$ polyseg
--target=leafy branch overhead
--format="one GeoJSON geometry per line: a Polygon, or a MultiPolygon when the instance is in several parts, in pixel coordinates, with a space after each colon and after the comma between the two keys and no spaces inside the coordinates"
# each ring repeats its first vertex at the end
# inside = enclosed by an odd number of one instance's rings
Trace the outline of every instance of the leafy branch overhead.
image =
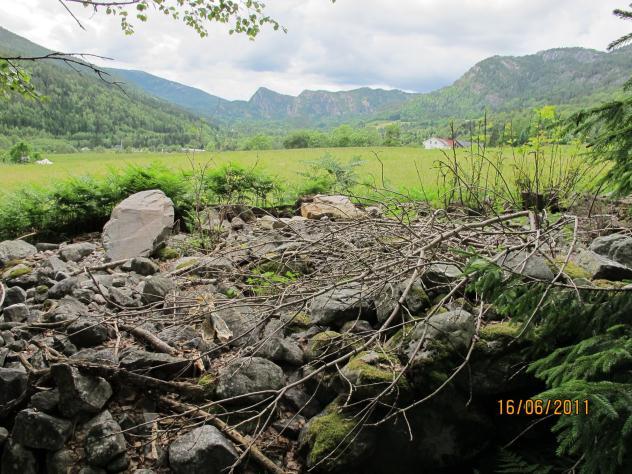
{"type": "MultiPolygon", "coordinates": [[[[207,27],[209,23],[221,23],[230,25],[230,34],[237,33],[244,33],[250,38],[257,37],[263,25],[269,25],[275,30],[281,29],[286,30],[278,22],[265,13],[266,5],[261,2],[250,0],[237,1],[229,0],[105,0],[59,0],[64,4],[80,4],[87,8],[93,9],[95,13],[103,12],[120,18],[122,30],[127,34],[134,33],[134,18],[141,22],[146,22],[152,9],[156,12],[169,16],[175,20],[180,20],[193,29],[202,37],[208,36],[207,27]]],[[[75,18],[81,26],[79,19],[75,18]]]]}

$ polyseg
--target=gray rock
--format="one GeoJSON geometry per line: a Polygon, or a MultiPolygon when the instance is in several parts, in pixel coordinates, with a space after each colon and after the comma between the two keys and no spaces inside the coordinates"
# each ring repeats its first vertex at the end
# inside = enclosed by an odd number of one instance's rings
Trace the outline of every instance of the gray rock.
{"type": "Polygon", "coordinates": [[[70,277],[62,280],[58,282],[54,285],[48,290],[48,294],[49,298],[54,299],[60,299],[68,295],[72,294],[73,291],[78,288],[79,283],[78,278],[74,277],[70,277]]]}
{"type": "Polygon", "coordinates": [[[69,420],[60,419],[33,409],[26,409],[19,412],[16,416],[12,437],[15,441],[28,448],[41,449],[52,451],[58,450],[62,448],[72,432],[72,424],[69,420]]]}
{"type": "MultiPolygon", "coordinates": [[[[410,279],[397,284],[386,282],[375,299],[375,303],[377,318],[379,322],[384,322],[398,305],[399,300],[410,281],[410,279]]],[[[429,307],[430,301],[425,291],[421,281],[417,280],[412,285],[403,304],[406,309],[401,316],[405,316],[409,313],[414,316],[419,315],[422,310],[429,307]]]]}
{"type": "Polygon", "coordinates": [[[112,389],[109,383],[104,379],[100,377],[84,376],[75,368],[65,364],[54,364],[51,368],[51,373],[57,385],[59,392],[59,409],[62,415],[69,417],[85,413],[89,414],[97,413],[101,410],[112,394],[112,389]]]}
{"type": "Polygon", "coordinates": [[[66,333],[67,332],[69,340],[77,347],[91,347],[99,345],[106,341],[110,338],[109,329],[97,320],[85,317],[81,317],[68,326],[66,333]]]}
{"type": "Polygon", "coordinates": [[[10,267],[2,273],[2,279],[8,282],[11,282],[13,286],[17,285],[26,288],[37,284],[37,277],[34,275],[31,267],[22,263],[20,263],[10,267]]]}
{"type": "Polygon", "coordinates": [[[85,257],[91,254],[96,250],[96,246],[92,243],[88,242],[83,242],[81,243],[71,244],[64,247],[60,250],[60,256],[63,261],[68,262],[77,262],[81,260],[85,257]]]}
{"type": "Polygon", "coordinates": [[[59,401],[59,392],[56,388],[52,390],[38,392],[31,396],[30,404],[36,409],[42,412],[49,413],[54,412],[57,408],[59,401]]]}
{"type": "MultiPolygon", "coordinates": [[[[216,391],[217,398],[223,399],[265,390],[278,390],[283,386],[284,376],[282,369],[271,361],[260,357],[245,357],[243,358],[236,358],[220,370],[216,391]]],[[[252,400],[260,400],[267,397],[263,394],[247,397],[252,400]]]]}
{"type": "Polygon", "coordinates": [[[368,321],[362,320],[356,320],[354,321],[349,321],[343,325],[341,329],[341,333],[350,332],[348,333],[366,335],[370,334],[373,330],[372,326],[368,321]]]}
{"type": "Polygon", "coordinates": [[[83,360],[99,364],[114,365],[118,363],[118,357],[115,356],[113,349],[107,348],[85,348],[70,355],[73,360],[74,359],[83,360]]]}
{"type": "Polygon", "coordinates": [[[148,258],[144,257],[138,257],[131,260],[131,270],[141,275],[146,276],[152,275],[156,273],[160,270],[158,265],[148,258]]]}
{"type": "Polygon", "coordinates": [[[254,344],[260,340],[261,330],[260,321],[259,317],[251,307],[229,307],[217,310],[216,315],[224,321],[232,333],[233,337],[229,343],[230,347],[245,347],[254,344]]]}
{"type": "Polygon", "coordinates": [[[7,429],[3,427],[0,426],[0,447],[2,447],[9,437],[9,433],[7,429]]]}
{"type": "Polygon", "coordinates": [[[48,454],[46,460],[46,466],[47,474],[71,474],[78,463],[77,457],[73,451],[69,449],[62,449],[48,454]]]}
{"type": "Polygon", "coordinates": [[[44,319],[44,322],[55,322],[72,320],[81,317],[89,317],[88,308],[82,303],[73,297],[67,296],[56,302],[47,312],[47,314],[44,319]]]}
{"type": "Polygon", "coordinates": [[[424,352],[424,347],[429,347],[433,342],[440,341],[445,345],[447,345],[456,353],[467,349],[473,338],[475,331],[475,319],[472,314],[464,310],[455,310],[433,315],[425,321],[416,324],[414,328],[409,342],[405,350],[405,355],[409,358],[411,358],[419,340],[423,337],[425,342],[420,351],[414,357],[425,357],[430,355],[424,352]]]}
{"type": "MultiPolygon", "coordinates": [[[[100,467],[105,467],[124,456],[126,452],[126,442],[120,426],[112,417],[109,411],[105,411],[98,415],[87,423],[87,431],[84,444],[86,456],[86,460],[89,464],[100,467]]],[[[123,468],[127,465],[126,459],[123,468]]]]}
{"type": "Polygon", "coordinates": [[[25,290],[19,287],[15,286],[6,289],[5,294],[5,298],[3,306],[6,307],[25,302],[27,297],[25,290]]]}
{"type": "Polygon", "coordinates": [[[498,259],[497,264],[510,271],[516,273],[535,279],[547,281],[551,281],[556,277],[544,258],[527,251],[522,250],[509,252],[498,259]]]}
{"type": "Polygon", "coordinates": [[[602,256],[628,267],[632,267],[632,237],[621,234],[611,234],[613,235],[599,237],[594,239],[590,246],[590,250],[602,256]]]}
{"type": "Polygon", "coordinates": [[[53,243],[39,242],[35,244],[36,249],[40,252],[47,251],[53,251],[59,249],[60,244],[53,243]]]}
{"type": "Polygon", "coordinates": [[[0,465],[0,471],[3,474],[39,474],[39,467],[34,453],[20,444],[19,444],[12,441],[5,443],[2,458],[0,465]]]}
{"type": "Polygon", "coordinates": [[[31,256],[37,253],[36,247],[22,240],[15,240],[13,241],[4,241],[0,242],[0,267],[6,265],[9,261],[23,259],[31,256]]]}
{"type": "Polygon", "coordinates": [[[312,300],[311,307],[311,319],[313,324],[327,326],[332,325],[341,326],[348,321],[358,319],[370,319],[375,313],[373,302],[368,295],[363,292],[363,288],[357,284],[349,287],[337,288],[318,296],[312,300]]]}
{"type": "Polygon", "coordinates": [[[287,363],[293,365],[302,365],[304,358],[303,350],[293,341],[283,337],[283,322],[279,320],[273,320],[267,324],[263,335],[264,341],[260,350],[257,354],[276,362],[283,363],[287,363]]]}
{"type": "Polygon", "coordinates": [[[615,233],[607,236],[602,236],[595,238],[592,242],[589,247],[590,250],[600,255],[608,257],[612,255],[612,245],[629,238],[623,234],[619,234],[615,233]]]}
{"type": "Polygon", "coordinates": [[[3,308],[3,314],[5,322],[24,322],[30,320],[30,316],[31,316],[29,308],[23,303],[19,303],[3,308]]]}
{"type": "Polygon", "coordinates": [[[131,349],[122,354],[119,362],[121,367],[131,371],[142,371],[158,378],[170,378],[178,374],[183,375],[190,367],[190,362],[183,358],[176,357],[163,353],[157,353],[136,349],[131,349]]]}
{"type": "Polygon", "coordinates": [[[612,281],[618,281],[632,278],[632,269],[589,250],[582,250],[576,258],[577,265],[589,272],[592,279],[604,279],[612,281]]]}
{"type": "Polygon", "coordinates": [[[169,463],[172,470],[175,474],[220,474],[227,471],[230,466],[237,460],[238,454],[234,447],[221,433],[217,428],[209,425],[204,425],[193,430],[174,441],[169,448],[169,463]]]}
{"type": "Polygon", "coordinates": [[[131,295],[131,291],[125,289],[121,289],[113,287],[110,287],[108,291],[110,301],[121,307],[131,307],[138,306],[139,301],[135,300],[131,295]]]}
{"type": "Polygon", "coordinates": [[[429,288],[433,288],[448,285],[456,281],[462,277],[462,273],[458,266],[451,264],[437,263],[428,266],[423,275],[423,280],[429,288]]]}
{"type": "Polygon", "coordinates": [[[5,405],[21,396],[27,390],[27,381],[28,377],[25,371],[17,369],[0,367],[0,406],[5,406],[5,405]]]}
{"type": "Polygon", "coordinates": [[[108,222],[104,227],[102,238],[107,257],[111,260],[118,260],[136,257],[148,257],[164,243],[169,235],[174,224],[174,209],[172,201],[160,190],[149,190],[137,193],[127,198],[115,207],[108,222]]]}
{"type": "Polygon", "coordinates": [[[175,289],[175,283],[170,279],[166,277],[157,275],[146,279],[141,300],[145,304],[150,304],[164,301],[167,294],[175,289]]]}

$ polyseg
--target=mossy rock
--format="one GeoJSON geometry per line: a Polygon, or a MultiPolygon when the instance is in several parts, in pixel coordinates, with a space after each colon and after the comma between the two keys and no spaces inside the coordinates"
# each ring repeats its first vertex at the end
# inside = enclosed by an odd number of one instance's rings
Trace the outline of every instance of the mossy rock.
{"type": "Polygon", "coordinates": [[[395,395],[403,391],[408,391],[410,387],[404,374],[397,378],[402,368],[399,360],[394,354],[382,351],[365,351],[352,358],[342,370],[343,377],[354,386],[353,395],[353,399],[365,399],[376,396],[381,393],[394,383],[390,393],[395,395]]]}
{"type": "Polygon", "coordinates": [[[26,265],[22,264],[18,264],[10,268],[2,274],[2,278],[6,280],[12,280],[31,273],[32,272],[32,268],[26,265]]]}
{"type": "Polygon", "coordinates": [[[48,291],[48,287],[45,285],[40,285],[36,287],[36,293],[41,295],[42,294],[46,293],[48,291]]]}
{"type": "Polygon", "coordinates": [[[180,257],[180,253],[177,249],[170,247],[166,246],[161,248],[156,252],[156,255],[159,259],[164,261],[169,260],[175,259],[180,257]]]}
{"type": "Polygon", "coordinates": [[[571,280],[578,279],[585,279],[589,280],[591,277],[591,273],[583,267],[579,266],[575,261],[569,260],[565,267],[564,265],[565,257],[555,259],[555,263],[558,264],[551,269],[556,275],[563,266],[564,266],[564,272],[571,280]]]}
{"type": "Polygon", "coordinates": [[[302,447],[306,447],[308,451],[307,458],[307,467],[321,473],[335,473],[348,472],[359,466],[365,460],[367,456],[375,447],[375,435],[366,429],[357,432],[357,421],[351,416],[344,414],[338,402],[334,401],[327,407],[323,413],[313,418],[305,427],[301,433],[299,441],[302,447]]]}
{"type": "Polygon", "coordinates": [[[480,329],[479,335],[481,339],[488,341],[504,340],[516,338],[520,333],[522,325],[509,321],[488,324],[480,329]]]}
{"type": "Polygon", "coordinates": [[[204,375],[198,379],[198,383],[204,390],[206,396],[210,398],[214,396],[217,383],[217,375],[208,373],[204,375]]]}
{"type": "Polygon", "coordinates": [[[180,260],[180,262],[176,262],[175,270],[180,270],[186,268],[191,267],[195,265],[199,262],[199,259],[194,257],[186,257],[180,260]]]}
{"type": "Polygon", "coordinates": [[[335,353],[343,341],[343,335],[335,331],[323,331],[313,336],[309,341],[306,353],[308,359],[313,360],[326,355],[335,353]]]}
{"type": "Polygon", "coordinates": [[[623,281],[613,281],[602,279],[594,279],[596,280],[592,280],[592,284],[597,287],[600,288],[614,288],[619,289],[624,287],[628,285],[628,283],[623,281]]]}
{"type": "Polygon", "coordinates": [[[286,326],[286,331],[291,334],[304,331],[310,328],[313,324],[310,317],[307,313],[303,312],[289,312],[291,313],[286,313],[281,316],[281,320],[286,326]]]}

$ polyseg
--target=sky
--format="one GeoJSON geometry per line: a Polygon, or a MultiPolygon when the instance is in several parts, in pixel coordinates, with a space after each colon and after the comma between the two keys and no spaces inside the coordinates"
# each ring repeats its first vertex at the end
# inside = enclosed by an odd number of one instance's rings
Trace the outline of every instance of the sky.
{"type": "Polygon", "coordinates": [[[138,69],[201,89],[227,99],[247,99],[261,86],[286,94],[296,95],[305,89],[346,90],[364,86],[427,92],[450,84],[477,62],[493,55],[525,55],[549,48],[579,46],[604,50],[609,42],[630,31],[630,24],[614,17],[611,10],[627,7],[631,0],[338,0],[267,0],[267,13],[288,29],[287,33],[265,28],[255,41],[229,34],[225,25],[209,25],[209,37],[201,38],[185,25],[150,10],[148,23],[136,23],[136,33],[128,37],[122,33],[117,19],[77,6],[73,10],[85,28],[81,29],[57,0],[0,0],[0,25],[45,47],[62,52],[95,54],[113,59],[102,63],[110,67],[138,69]]]}

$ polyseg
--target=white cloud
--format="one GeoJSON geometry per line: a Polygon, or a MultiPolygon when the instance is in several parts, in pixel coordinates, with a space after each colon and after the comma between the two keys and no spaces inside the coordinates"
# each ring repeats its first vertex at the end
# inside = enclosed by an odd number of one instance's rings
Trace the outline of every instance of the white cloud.
{"type": "Polygon", "coordinates": [[[209,37],[201,39],[189,28],[157,13],[152,14],[148,23],[137,25],[136,34],[130,37],[123,35],[116,19],[81,8],[74,9],[87,31],[82,31],[58,3],[47,0],[3,0],[0,4],[0,25],[48,48],[63,51],[84,52],[115,58],[108,66],[140,69],[202,89],[225,98],[246,99],[261,85],[284,93],[297,94],[306,89],[345,89],[362,86],[377,86],[419,91],[431,90],[452,82],[476,62],[494,54],[520,55],[554,47],[585,46],[603,50],[611,40],[628,31],[629,25],[613,17],[612,9],[627,6],[624,0],[414,0],[339,0],[333,5],[327,0],[268,0],[270,14],[290,30],[285,34],[267,29],[254,43],[242,37],[229,36],[224,25],[211,26],[209,37]]]}

